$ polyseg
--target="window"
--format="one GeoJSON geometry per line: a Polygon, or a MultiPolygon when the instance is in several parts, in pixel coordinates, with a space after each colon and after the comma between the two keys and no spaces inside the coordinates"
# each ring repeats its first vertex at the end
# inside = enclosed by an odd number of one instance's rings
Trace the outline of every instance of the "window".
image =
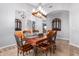
{"type": "Polygon", "coordinates": [[[56,30],[59,31],[61,30],[61,19],[57,18],[54,18],[52,22],[52,30],[56,30]]]}
{"type": "Polygon", "coordinates": [[[22,24],[21,20],[17,19],[15,21],[15,31],[18,31],[22,29],[22,24]]]}

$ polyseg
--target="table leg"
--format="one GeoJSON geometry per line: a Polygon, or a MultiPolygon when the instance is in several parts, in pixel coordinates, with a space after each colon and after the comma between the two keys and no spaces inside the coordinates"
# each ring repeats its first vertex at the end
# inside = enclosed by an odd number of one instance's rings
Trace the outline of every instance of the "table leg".
{"type": "Polygon", "coordinates": [[[52,53],[52,43],[50,43],[50,57],[52,53]]]}
{"type": "Polygon", "coordinates": [[[33,46],[34,50],[34,56],[38,55],[37,54],[37,47],[35,46],[33,46]]]}

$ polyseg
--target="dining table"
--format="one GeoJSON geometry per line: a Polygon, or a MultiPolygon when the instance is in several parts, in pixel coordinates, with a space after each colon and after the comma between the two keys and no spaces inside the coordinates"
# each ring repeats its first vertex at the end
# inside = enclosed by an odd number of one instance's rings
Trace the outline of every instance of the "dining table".
{"type": "Polygon", "coordinates": [[[33,46],[34,54],[36,57],[37,53],[37,45],[42,42],[48,39],[45,39],[48,37],[45,35],[41,37],[36,36],[34,37],[27,38],[26,42],[27,42],[31,45],[33,46]]]}
{"type": "MultiPolygon", "coordinates": [[[[31,35],[33,36],[27,37],[26,42],[33,46],[34,55],[36,56],[37,54],[37,46],[38,44],[47,40],[47,35],[40,36],[36,35],[31,35]]],[[[56,31],[54,31],[53,33],[54,35],[56,31]]]]}

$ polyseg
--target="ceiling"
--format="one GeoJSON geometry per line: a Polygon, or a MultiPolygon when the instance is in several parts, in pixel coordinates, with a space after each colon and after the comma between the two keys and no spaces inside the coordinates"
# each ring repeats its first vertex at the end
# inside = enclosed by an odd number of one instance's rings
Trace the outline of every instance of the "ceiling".
{"type": "Polygon", "coordinates": [[[69,11],[65,10],[55,10],[57,11],[53,11],[46,15],[51,18],[56,15],[57,17],[57,15],[61,16],[61,14],[65,14],[63,15],[68,14],[69,14],[69,11]]]}
{"type": "MultiPolygon", "coordinates": [[[[71,4],[69,3],[28,3],[28,5],[29,5],[33,8],[31,9],[38,8],[40,4],[40,6],[41,6],[44,11],[48,14],[51,14],[52,11],[59,10],[69,10],[71,4]]],[[[53,13],[54,13],[54,12],[53,11],[53,13]]]]}
{"type": "Polygon", "coordinates": [[[52,8],[53,4],[54,3],[29,3],[31,6],[36,7],[40,6],[45,7],[52,8]]]}
{"type": "Polygon", "coordinates": [[[53,6],[53,3],[28,3],[28,5],[29,5],[33,8],[39,8],[37,7],[41,6],[43,10],[47,13],[51,10],[52,10],[53,6]],[[48,10],[49,10],[49,11],[48,12],[48,10]]]}

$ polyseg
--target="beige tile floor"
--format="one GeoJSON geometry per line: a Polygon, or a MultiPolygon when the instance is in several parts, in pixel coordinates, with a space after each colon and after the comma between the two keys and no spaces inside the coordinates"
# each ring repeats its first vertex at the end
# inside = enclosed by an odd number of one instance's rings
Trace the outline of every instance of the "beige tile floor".
{"type": "MultiPolygon", "coordinates": [[[[54,55],[52,51],[51,57],[52,56],[68,56],[79,55],[79,51],[78,53],[79,49],[78,48],[71,46],[69,46],[69,41],[58,39],[56,42],[57,48],[55,53],[54,55]],[[76,49],[78,50],[75,50],[76,49]]],[[[11,46],[13,47],[10,47],[3,49],[0,50],[0,56],[17,56],[17,50],[16,46],[11,46]]],[[[32,52],[28,55],[25,56],[33,56],[33,51],[30,51],[32,52]]],[[[38,56],[45,56],[45,54],[39,53],[38,56]]],[[[50,53],[47,54],[50,55],[50,53]]]]}
{"type": "Polygon", "coordinates": [[[79,48],[72,46],[70,46],[70,55],[73,56],[79,56],[79,48]]]}

